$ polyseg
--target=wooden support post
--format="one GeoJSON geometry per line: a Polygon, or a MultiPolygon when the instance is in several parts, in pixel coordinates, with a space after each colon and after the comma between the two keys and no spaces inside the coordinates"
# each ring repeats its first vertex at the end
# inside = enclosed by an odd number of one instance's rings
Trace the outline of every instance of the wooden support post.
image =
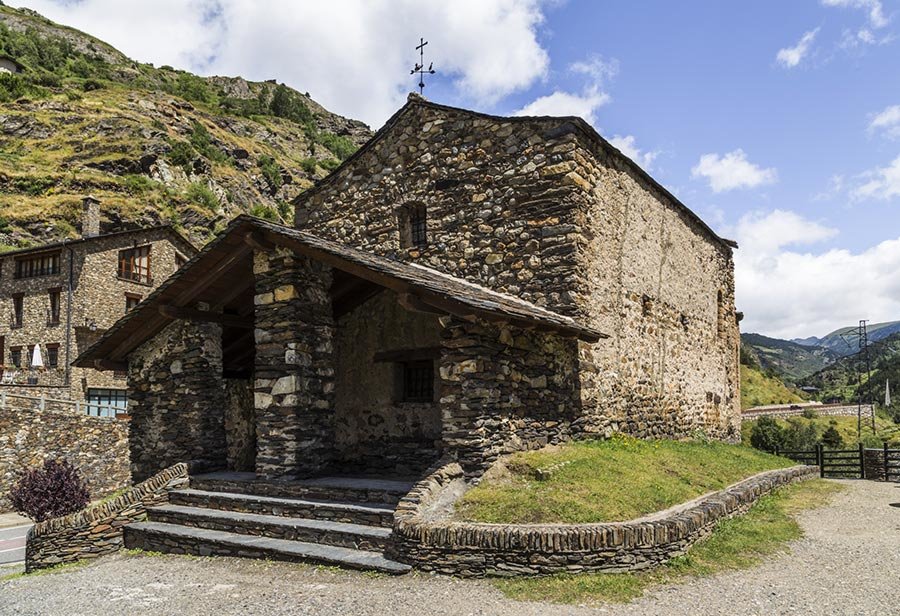
{"type": "Polygon", "coordinates": [[[823,478],[825,477],[824,462],[824,456],[823,447],[821,443],[817,443],[816,446],[816,453],[817,463],[820,469],[820,477],[823,478]]]}
{"type": "Polygon", "coordinates": [[[883,453],[884,475],[884,480],[885,482],[889,481],[889,451],[887,442],[883,442],[883,453]]]}
{"type": "Polygon", "coordinates": [[[865,451],[864,446],[862,442],[858,444],[859,448],[860,470],[860,479],[866,479],[865,468],[865,451]]]}

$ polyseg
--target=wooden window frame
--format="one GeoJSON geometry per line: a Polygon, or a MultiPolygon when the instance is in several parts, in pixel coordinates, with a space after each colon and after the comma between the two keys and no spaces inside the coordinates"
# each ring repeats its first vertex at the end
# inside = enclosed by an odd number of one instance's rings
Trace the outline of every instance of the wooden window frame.
{"type": "Polygon", "coordinates": [[[59,355],[60,343],[45,343],[46,357],[46,367],[54,369],[59,367],[59,355]],[[51,358],[55,355],[55,361],[51,362],[51,358]]]}
{"type": "Polygon", "coordinates": [[[425,204],[421,203],[410,203],[398,209],[397,213],[401,247],[411,249],[425,249],[429,244],[428,239],[427,208],[425,204]]]}
{"type": "Polygon", "coordinates": [[[125,312],[127,313],[134,309],[141,302],[144,297],[140,294],[127,292],[123,295],[125,295],[125,312]],[[135,302],[132,306],[131,302],[135,302]]]}
{"type": "Polygon", "coordinates": [[[140,284],[152,285],[152,244],[146,244],[121,250],[118,252],[117,267],[117,275],[119,279],[140,284]],[[140,256],[146,256],[146,267],[140,266],[140,256]]]}
{"type": "Polygon", "coordinates": [[[48,289],[49,310],[48,317],[48,325],[53,326],[60,324],[61,314],[61,297],[62,289],[58,287],[48,289]],[[55,298],[55,307],[54,304],[54,296],[55,298]]]}
{"type": "Polygon", "coordinates": [[[10,328],[17,329],[24,327],[24,293],[16,293],[11,296],[13,304],[13,320],[10,328]]]}
{"type": "Polygon", "coordinates": [[[9,346],[10,358],[10,363],[16,368],[22,369],[22,349],[23,347],[19,345],[9,346]]]}
{"type": "Polygon", "coordinates": [[[38,277],[59,275],[61,270],[61,251],[56,251],[24,256],[15,258],[14,273],[14,279],[18,280],[38,277]]]}

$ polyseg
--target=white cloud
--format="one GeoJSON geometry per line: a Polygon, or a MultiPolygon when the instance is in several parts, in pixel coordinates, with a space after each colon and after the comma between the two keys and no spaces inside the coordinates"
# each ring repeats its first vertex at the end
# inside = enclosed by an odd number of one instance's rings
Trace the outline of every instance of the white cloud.
{"type": "Polygon", "coordinates": [[[741,245],[735,254],[737,307],[746,314],[741,331],[754,332],[785,338],[820,336],[864,318],[876,321],[896,320],[900,314],[900,253],[900,238],[886,241],[861,252],[833,249],[815,254],[810,247],[837,236],[837,230],[807,219],[791,211],[776,210],[771,212],[747,214],[730,232],[741,245]]]}
{"type": "Polygon", "coordinates": [[[868,19],[871,26],[876,29],[885,27],[890,21],[884,13],[882,1],[878,0],[822,0],[822,4],[826,6],[833,7],[860,9],[865,9],[868,13],[868,19]]]}
{"type": "Polygon", "coordinates": [[[162,0],[142,3],[113,0],[21,0],[25,4],[52,19],[86,31],[114,45],[136,60],[176,66],[207,74],[241,75],[256,80],[275,78],[311,95],[330,110],[368,122],[376,128],[405,101],[407,93],[415,89],[415,78],[408,73],[418,57],[414,49],[420,33],[428,35],[426,62],[433,61],[438,74],[432,77],[452,83],[460,99],[474,105],[490,105],[506,95],[527,88],[546,76],[549,59],[537,36],[544,19],[542,0],[459,0],[444,2],[342,0],[335,2],[298,2],[291,0],[162,0]]]}
{"type": "Polygon", "coordinates": [[[826,201],[831,200],[841,195],[845,188],[845,179],[843,175],[839,174],[834,174],[829,179],[828,185],[826,189],[818,193],[813,196],[813,201],[826,201]]]}
{"type": "Polygon", "coordinates": [[[635,136],[630,135],[624,136],[616,135],[608,140],[611,144],[636,163],[646,171],[650,171],[654,161],[660,153],[658,150],[650,151],[643,151],[637,147],[635,136]]]}
{"type": "Polygon", "coordinates": [[[777,171],[773,168],[763,168],[748,161],[745,153],[740,148],[722,156],[715,153],[702,155],[697,165],[692,168],[692,178],[706,178],[712,190],[716,193],[741,188],[750,188],[773,183],[777,181],[777,171]]]}
{"type": "Polygon", "coordinates": [[[889,200],[900,196],[900,155],[887,166],[874,169],[861,174],[862,183],[851,190],[850,196],[855,200],[877,199],[884,200],[889,200]]]}
{"type": "Polygon", "coordinates": [[[889,137],[894,138],[900,138],[900,105],[894,105],[886,108],[880,112],[873,115],[868,128],[870,132],[880,132],[889,137]]]}
{"type": "Polygon", "coordinates": [[[806,32],[794,46],[781,49],[777,52],[776,59],[783,66],[787,68],[792,68],[797,66],[809,52],[812,45],[818,33],[819,28],[806,32]]]}
{"type": "Polygon", "coordinates": [[[614,60],[606,61],[596,55],[586,60],[573,63],[567,68],[570,72],[585,76],[587,80],[581,92],[570,92],[562,90],[556,90],[550,94],[538,98],[516,111],[513,115],[526,116],[540,116],[544,115],[559,116],[579,116],[595,126],[597,119],[596,114],[599,108],[611,101],[611,96],[603,90],[608,80],[615,76],[618,70],[618,63],[614,60]]]}

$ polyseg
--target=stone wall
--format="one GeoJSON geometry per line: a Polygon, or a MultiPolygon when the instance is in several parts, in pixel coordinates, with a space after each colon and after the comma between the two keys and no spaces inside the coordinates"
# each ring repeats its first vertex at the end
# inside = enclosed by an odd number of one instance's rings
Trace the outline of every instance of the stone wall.
{"type": "MultiPolygon", "coordinates": [[[[441,435],[440,391],[436,391],[433,402],[402,402],[398,390],[399,361],[375,361],[376,353],[401,352],[412,358],[407,351],[430,349],[436,352],[440,343],[440,326],[436,315],[410,312],[399,305],[397,294],[385,290],[337,320],[335,342],[336,373],[335,386],[335,444],[339,463],[349,470],[363,469],[418,475],[437,459],[441,435]]],[[[439,384],[436,360],[434,384],[439,384]]]]}
{"type": "MultiPolygon", "coordinates": [[[[858,405],[814,405],[803,405],[795,407],[787,406],[760,407],[760,408],[743,410],[741,416],[742,420],[753,420],[763,416],[776,417],[802,416],[805,411],[812,411],[818,417],[833,416],[858,416],[860,409],[858,405]]],[[[861,408],[861,415],[865,418],[871,418],[874,406],[865,404],[861,408]]]]}
{"type": "Polygon", "coordinates": [[[818,476],[818,467],[800,466],[762,473],[719,491],[641,519],[620,523],[586,524],[507,525],[457,522],[447,518],[453,501],[462,493],[463,470],[457,463],[448,463],[439,467],[417,484],[399,504],[395,514],[393,542],[388,555],[423,570],[466,577],[532,575],[597,571],[616,572],[644,569],[658,565],[684,553],[691,545],[711,532],[722,519],[745,512],[762,496],[783,485],[818,476]]]}
{"type": "Polygon", "coordinates": [[[573,424],[581,415],[579,385],[576,368],[578,343],[552,335],[528,331],[512,327],[500,327],[482,323],[472,323],[447,317],[443,319],[440,367],[443,422],[443,450],[457,459],[469,478],[479,477],[501,454],[563,442],[571,437],[573,424]]]}
{"type": "Polygon", "coordinates": [[[334,452],[334,368],[333,347],[334,323],[329,293],[332,275],[330,267],[283,249],[270,252],[256,251],[254,255],[255,297],[255,344],[254,394],[257,435],[256,473],[266,478],[288,475],[309,475],[317,473],[330,465],[334,452]]]}
{"type": "Polygon", "coordinates": [[[732,251],[670,196],[598,138],[586,125],[564,118],[501,118],[429,104],[415,98],[389,123],[381,136],[340,170],[297,199],[296,223],[299,228],[389,257],[423,264],[575,317],[612,337],[580,348],[578,367],[584,419],[578,425],[584,436],[623,432],[642,437],[682,437],[701,431],[714,438],[737,440],[740,429],[738,350],[739,334],[735,310],[732,251]],[[422,203],[427,211],[428,246],[404,246],[404,209],[422,203]]]}
{"type": "Polygon", "coordinates": [[[142,480],[177,462],[190,462],[198,468],[223,469],[227,464],[226,441],[224,424],[225,400],[222,372],[221,328],[218,324],[176,321],[133,352],[128,359],[128,403],[131,420],[130,440],[132,473],[135,480],[142,480]]]}
{"type": "Polygon", "coordinates": [[[0,306],[3,316],[3,357],[0,361],[8,371],[17,371],[16,384],[22,387],[28,377],[36,377],[38,385],[27,386],[31,394],[75,400],[85,400],[88,388],[126,389],[126,379],[120,374],[67,366],[126,312],[126,294],[145,297],[177,269],[176,254],[188,257],[193,256],[195,249],[169,229],[155,228],[137,232],[107,235],[82,242],[77,241],[55,249],[60,255],[59,274],[15,280],[15,255],[0,257],[0,306]],[[152,280],[146,283],[119,278],[117,274],[119,250],[150,245],[152,280]],[[28,368],[31,358],[27,351],[35,344],[40,344],[43,358],[46,365],[48,344],[59,347],[58,367],[32,371],[28,368]],[[12,295],[23,293],[23,327],[12,327],[12,295]],[[60,318],[58,322],[50,321],[50,289],[60,290],[60,318]],[[22,347],[23,369],[11,367],[10,352],[11,347],[22,347]]]}
{"type": "Polygon", "coordinates": [[[246,472],[255,472],[256,444],[256,434],[255,413],[252,386],[252,381],[245,379],[225,379],[225,407],[224,424],[227,447],[227,470],[246,472]]]}
{"type": "Polygon", "coordinates": [[[12,509],[8,499],[8,491],[24,470],[40,466],[48,459],[66,459],[76,467],[87,482],[92,498],[99,498],[129,485],[131,481],[128,460],[128,422],[109,418],[91,417],[69,411],[21,409],[0,407],[0,512],[12,509]]]}
{"type": "Polygon", "coordinates": [[[91,506],[83,511],[37,523],[29,530],[26,547],[26,572],[114,553],[123,547],[123,529],[128,523],[146,520],[146,508],[168,503],[168,489],[187,486],[189,467],[185,464],[177,464],[164,470],[123,494],[106,503],[91,506]]]}

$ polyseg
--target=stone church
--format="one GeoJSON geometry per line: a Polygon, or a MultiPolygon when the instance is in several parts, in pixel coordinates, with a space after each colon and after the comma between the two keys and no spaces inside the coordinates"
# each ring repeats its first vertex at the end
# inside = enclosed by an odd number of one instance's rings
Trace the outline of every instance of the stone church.
{"type": "Polygon", "coordinates": [[[432,103],[414,95],[367,144],[297,200],[293,228],[242,216],[78,358],[76,365],[128,372],[133,479],[140,480],[176,462],[191,462],[195,468],[249,471],[262,480],[340,472],[415,477],[441,456],[454,457],[473,480],[504,453],[617,432],[643,437],[685,437],[701,434],[724,440],[739,439],[738,315],[734,307],[733,242],[720,238],[679,200],[577,117],[497,117],[432,103]]]}

